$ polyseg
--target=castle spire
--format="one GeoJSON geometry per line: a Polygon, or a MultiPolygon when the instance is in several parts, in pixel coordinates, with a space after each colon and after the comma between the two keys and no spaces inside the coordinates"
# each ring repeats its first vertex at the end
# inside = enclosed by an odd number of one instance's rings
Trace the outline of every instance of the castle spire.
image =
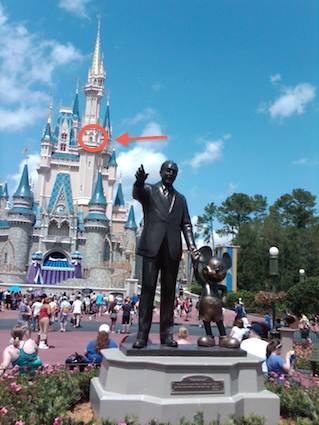
{"type": "Polygon", "coordinates": [[[3,197],[7,200],[9,199],[8,188],[7,183],[6,181],[2,189],[2,197],[3,197]]]}
{"type": "Polygon", "coordinates": [[[28,169],[27,164],[25,164],[23,170],[19,185],[16,191],[13,196],[13,198],[27,198],[32,199],[33,195],[30,189],[29,178],[28,169]]]}
{"type": "Polygon", "coordinates": [[[126,229],[136,230],[137,228],[136,222],[135,220],[134,207],[131,205],[129,212],[128,218],[126,223],[124,227],[126,229]]]}
{"type": "Polygon", "coordinates": [[[121,207],[125,206],[124,198],[123,193],[121,181],[118,186],[118,188],[116,196],[114,203],[114,206],[121,207]]]}
{"type": "Polygon", "coordinates": [[[101,54],[100,31],[100,17],[98,17],[98,24],[97,33],[94,51],[92,59],[92,63],[90,71],[91,75],[99,75],[104,73],[102,58],[101,54]]]}
{"type": "Polygon", "coordinates": [[[53,104],[53,100],[51,95],[50,100],[49,109],[47,122],[50,126],[51,128],[52,124],[52,118],[53,104]]]}
{"type": "Polygon", "coordinates": [[[80,115],[79,112],[79,102],[78,95],[79,91],[78,88],[78,84],[77,82],[76,92],[73,105],[73,112],[72,110],[73,116],[74,118],[78,119],[80,115]]]}
{"type": "Polygon", "coordinates": [[[110,117],[110,106],[109,95],[107,98],[106,109],[103,126],[108,132],[109,139],[113,138],[112,137],[112,129],[110,117]]]}
{"type": "Polygon", "coordinates": [[[101,172],[99,172],[94,192],[93,193],[91,199],[89,203],[89,207],[91,205],[106,205],[106,200],[103,189],[102,180],[102,176],[101,172]]]}

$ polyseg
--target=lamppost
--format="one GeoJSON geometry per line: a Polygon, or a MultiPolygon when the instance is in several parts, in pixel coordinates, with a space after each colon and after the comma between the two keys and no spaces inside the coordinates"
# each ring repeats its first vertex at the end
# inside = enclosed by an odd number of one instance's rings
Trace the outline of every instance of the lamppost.
{"type": "Polygon", "coordinates": [[[276,314],[276,303],[274,297],[278,275],[278,262],[279,250],[277,247],[273,246],[269,249],[269,274],[272,280],[272,286],[271,291],[273,295],[273,298],[271,303],[272,315],[272,330],[271,332],[273,335],[276,334],[275,328],[276,314]]]}
{"type": "Polygon", "coordinates": [[[305,281],[306,275],[305,269],[301,269],[303,268],[299,269],[299,282],[302,283],[305,281]]]}

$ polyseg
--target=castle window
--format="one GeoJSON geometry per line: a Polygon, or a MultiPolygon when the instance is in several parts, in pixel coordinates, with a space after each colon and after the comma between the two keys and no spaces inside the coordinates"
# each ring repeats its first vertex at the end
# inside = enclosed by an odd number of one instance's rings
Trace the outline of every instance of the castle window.
{"type": "Polygon", "coordinates": [[[66,144],[65,143],[61,143],[60,148],[61,151],[66,151],[66,144]]]}
{"type": "Polygon", "coordinates": [[[8,256],[7,252],[5,253],[4,254],[4,264],[7,264],[8,256]]]}
{"type": "Polygon", "coordinates": [[[61,139],[62,141],[66,141],[67,139],[67,134],[66,133],[62,133],[61,135],[61,139]]]}

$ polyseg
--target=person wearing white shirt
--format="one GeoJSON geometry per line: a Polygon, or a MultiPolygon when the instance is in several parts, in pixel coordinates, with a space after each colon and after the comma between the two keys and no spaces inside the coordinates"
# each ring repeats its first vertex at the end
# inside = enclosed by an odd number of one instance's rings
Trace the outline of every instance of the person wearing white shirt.
{"type": "Polygon", "coordinates": [[[78,295],[72,305],[73,310],[74,320],[75,320],[74,327],[80,327],[80,323],[82,308],[82,304],[81,297],[82,296],[78,295]]]}
{"type": "Polygon", "coordinates": [[[233,329],[232,327],[230,334],[229,335],[229,336],[235,338],[241,343],[244,337],[248,332],[248,330],[243,326],[243,322],[242,319],[238,319],[234,321],[233,329]]]}
{"type": "Polygon", "coordinates": [[[39,329],[39,316],[42,305],[42,303],[38,297],[34,303],[33,303],[31,307],[32,313],[32,330],[34,331],[38,331],[39,329]]]}
{"type": "Polygon", "coordinates": [[[241,343],[240,348],[247,352],[249,354],[251,354],[263,360],[262,367],[263,374],[267,374],[266,355],[266,351],[268,343],[267,341],[262,340],[263,331],[261,326],[256,323],[251,326],[248,339],[243,340],[241,343]]]}

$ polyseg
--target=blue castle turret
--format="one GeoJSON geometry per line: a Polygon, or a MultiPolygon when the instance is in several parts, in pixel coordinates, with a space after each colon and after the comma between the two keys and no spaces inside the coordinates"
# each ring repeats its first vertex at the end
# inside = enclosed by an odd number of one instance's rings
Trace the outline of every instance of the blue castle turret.
{"type": "Polygon", "coordinates": [[[126,229],[128,229],[136,231],[137,229],[137,227],[135,219],[134,207],[132,206],[131,205],[129,212],[128,218],[126,223],[124,227],[126,229]]]}
{"type": "Polygon", "coordinates": [[[108,220],[106,216],[106,207],[107,203],[103,188],[102,174],[99,171],[96,184],[89,205],[89,212],[85,218],[84,223],[86,234],[86,267],[91,268],[103,263],[104,257],[105,236],[109,229],[108,220]]]}
{"type": "Polygon", "coordinates": [[[11,242],[14,248],[15,257],[8,260],[9,264],[13,262],[16,269],[22,272],[26,270],[28,259],[28,255],[30,247],[30,236],[32,233],[32,228],[35,222],[35,215],[33,209],[33,194],[30,188],[28,170],[27,164],[26,166],[25,164],[18,187],[13,196],[13,207],[9,210],[8,215],[9,231],[8,238],[11,242]]]}
{"type": "Polygon", "coordinates": [[[123,184],[119,183],[117,192],[114,203],[114,207],[124,207],[125,205],[124,197],[123,194],[122,185],[123,184]]]}
{"type": "Polygon", "coordinates": [[[73,117],[74,119],[78,119],[80,118],[79,107],[79,101],[78,90],[77,88],[76,93],[74,100],[72,112],[73,113],[73,117]]]}
{"type": "Polygon", "coordinates": [[[109,159],[108,163],[108,167],[117,167],[116,157],[115,150],[113,150],[112,154],[109,159]]]}
{"type": "Polygon", "coordinates": [[[29,179],[27,163],[26,165],[25,163],[19,185],[16,191],[13,196],[13,198],[18,198],[33,199],[33,195],[30,189],[29,179]]]}

